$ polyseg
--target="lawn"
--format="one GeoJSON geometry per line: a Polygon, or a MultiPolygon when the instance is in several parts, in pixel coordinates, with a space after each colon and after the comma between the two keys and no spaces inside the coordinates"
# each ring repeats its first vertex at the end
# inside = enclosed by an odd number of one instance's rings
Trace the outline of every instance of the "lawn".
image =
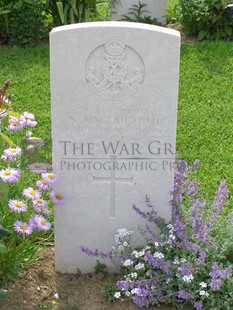
{"type": "MultiPolygon", "coordinates": [[[[190,163],[197,158],[201,160],[201,166],[197,175],[205,194],[212,196],[221,179],[226,179],[229,189],[233,192],[232,175],[233,171],[231,158],[233,149],[232,143],[233,121],[233,89],[232,85],[233,77],[233,42],[215,42],[213,43],[183,44],[181,50],[178,116],[177,143],[177,152],[180,159],[185,159],[190,163]]],[[[35,48],[22,49],[16,48],[0,48],[1,63],[0,80],[2,84],[7,78],[12,81],[11,91],[14,95],[14,105],[16,110],[27,110],[35,114],[39,123],[38,129],[36,129],[37,135],[41,135],[46,141],[51,141],[50,106],[49,73],[49,50],[47,45],[35,48]]]]}

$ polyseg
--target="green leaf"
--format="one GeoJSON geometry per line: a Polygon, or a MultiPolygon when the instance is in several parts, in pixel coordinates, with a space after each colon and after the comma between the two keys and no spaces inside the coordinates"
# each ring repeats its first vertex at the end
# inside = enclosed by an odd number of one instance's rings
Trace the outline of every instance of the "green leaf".
{"type": "Polygon", "coordinates": [[[65,19],[64,12],[63,3],[61,2],[56,2],[57,7],[58,11],[62,24],[64,24],[65,19]]]}
{"type": "Polygon", "coordinates": [[[10,147],[12,147],[14,144],[12,140],[7,136],[6,135],[1,133],[0,135],[5,142],[7,142],[10,147]]]}
{"type": "Polygon", "coordinates": [[[3,204],[7,202],[8,201],[9,185],[6,183],[0,178],[0,202],[4,203],[3,204]]]}
{"type": "Polygon", "coordinates": [[[2,240],[0,240],[0,254],[6,253],[7,252],[7,248],[2,240]]]}
{"type": "Polygon", "coordinates": [[[11,233],[1,225],[0,226],[0,238],[6,236],[7,236],[11,233]]]}
{"type": "Polygon", "coordinates": [[[2,289],[0,289],[0,300],[2,300],[6,298],[8,293],[8,290],[2,289]]]}
{"type": "Polygon", "coordinates": [[[200,41],[204,39],[207,33],[206,31],[202,30],[198,33],[198,40],[200,40],[200,41]]]}
{"type": "Polygon", "coordinates": [[[18,118],[19,120],[21,117],[21,115],[19,113],[15,112],[11,112],[9,113],[11,118],[11,116],[13,116],[18,118]]]}

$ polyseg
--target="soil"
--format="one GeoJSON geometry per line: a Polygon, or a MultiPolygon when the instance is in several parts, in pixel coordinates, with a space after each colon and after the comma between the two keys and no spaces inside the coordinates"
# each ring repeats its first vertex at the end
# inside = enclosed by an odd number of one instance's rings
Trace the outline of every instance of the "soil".
{"type": "MultiPolygon", "coordinates": [[[[18,279],[10,285],[8,297],[4,301],[0,301],[0,310],[56,310],[60,309],[69,310],[135,310],[139,309],[128,300],[124,301],[120,300],[115,302],[109,302],[102,296],[101,289],[105,283],[110,283],[114,281],[113,276],[104,277],[103,275],[90,274],[78,276],[67,274],[62,274],[55,272],[54,263],[54,247],[46,247],[38,251],[40,259],[29,266],[27,270],[20,274],[18,279]],[[55,294],[58,294],[59,298],[57,299],[55,294]]],[[[174,310],[174,307],[162,307],[161,310],[174,310]]],[[[159,309],[154,307],[153,309],[159,309]]]]}

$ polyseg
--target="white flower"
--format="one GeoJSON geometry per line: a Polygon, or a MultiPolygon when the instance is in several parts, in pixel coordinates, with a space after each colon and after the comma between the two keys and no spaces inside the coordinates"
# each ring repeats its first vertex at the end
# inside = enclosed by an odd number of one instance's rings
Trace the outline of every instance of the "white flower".
{"type": "Polygon", "coordinates": [[[127,267],[133,265],[133,261],[131,259],[127,259],[123,264],[124,267],[127,267]]]}
{"type": "Polygon", "coordinates": [[[121,252],[124,250],[124,247],[121,245],[118,246],[118,251],[121,252]]]}
{"type": "Polygon", "coordinates": [[[193,279],[193,275],[192,274],[190,275],[186,275],[182,277],[183,281],[188,283],[192,283],[191,282],[193,279]]]}
{"type": "Polygon", "coordinates": [[[146,251],[151,249],[151,247],[150,246],[146,246],[143,250],[146,251]]]}
{"type": "Polygon", "coordinates": [[[138,263],[135,267],[136,270],[144,269],[145,267],[146,266],[142,263],[138,263]]]}
{"type": "Polygon", "coordinates": [[[131,278],[137,278],[137,273],[135,272],[130,274],[131,278]]]}
{"type": "Polygon", "coordinates": [[[128,242],[124,242],[123,245],[125,247],[127,247],[129,245],[128,242]]]}
{"type": "Polygon", "coordinates": [[[131,290],[131,294],[138,294],[139,292],[139,288],[135,288],[131,290]]]}
{"type": "Polygon", "coordinates": [[[118,299],[121,297],[121,293],[119,292],[115,292],[114,296],[117,300],[118,299]]]}
{"type": "Polygon", "coordinates": [[[208,292],[204,290],[200,290],[199,292],[200,296],[204,296],[208,297],[209,295],[209,293],[208,292]]]}
{"type": "Polygon", "coordinates": [[[174,230],[174,226],[172,224],[168,224],[167,226],[170,230],[174,230]]]}
{"type": "Polygon", "coordinates": [[[155,252],[153,256],[155,258],[163,259],[164,258],[164,254],[163,254],[159,252],[155,252]]]}
{"type": "Polygon", "coordinates": [[[159,246],[159,243],[158,242],[154,242],[154,246],[157,247],[159,246]]]}
{"type": "Polygon", "coordinates": [[[207,283],[203,282],[201,282],[198,284],[202,287],[200,288],[206,288],[207,287],[207,283]]]}
{"type": "Polygon", "coordinates": [[[167,278],[166,283],[167,284],[169,284],[171,280],[171,278],[167,278]]]}
{"type": "Polygon", "coordinates": [[[59,297],[58,293],[55,293],[54,296],[54,298],[58,300],[59,298],[59,297]]]}
{"type": "Polygon", "coordinates": [[[173,262],[175,265],[179,265],[180,262],[179,261],[177,257],[173,262]]]}
{"type": "Polygon", "coordinates": [[[129,291],[126,291],[125,294],[128,298],[130,295],[131,295],[129,291]]]}

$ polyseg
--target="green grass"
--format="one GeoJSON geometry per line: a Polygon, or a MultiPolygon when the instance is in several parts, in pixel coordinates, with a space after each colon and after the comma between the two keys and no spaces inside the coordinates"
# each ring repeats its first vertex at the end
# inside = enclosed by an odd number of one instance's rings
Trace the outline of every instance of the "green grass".
{"type": "MultiPolygon", "coordinates": [[[[232,174],[233,175],[232,159],[233,145],[232,147],[233,119],[233,46],[233,42],[217,42],[213,43],[191,44],[183,44],[181,51],[180,79],[179,96],[177,142],[177,150],[180,158],[185,159],[190,163],[198,157],[201,161],[201,166],[197,175],[205,194],[212,196],[218,185],[220,179],[226,179],[231,192],[233,192],[232,174]]],[[[14,95],[14,101],[15,109],[20,111],[27,110],[35,113],[39,123],[36,132],[49,142],[51,138],[50,111],[49,84],[49,50],[47,46],[29,49],[5,48],[0,49],[1,68],[0,73],[0,80],[2,84],[7,78],[12,81],[11,91],[14,95]]]]}

